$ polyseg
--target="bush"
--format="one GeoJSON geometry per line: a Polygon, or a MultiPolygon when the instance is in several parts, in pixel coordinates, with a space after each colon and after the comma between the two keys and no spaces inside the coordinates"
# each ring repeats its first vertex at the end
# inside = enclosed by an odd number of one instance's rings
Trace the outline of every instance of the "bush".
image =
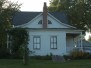
{"type": "Polygon", "coordinates": [[[18,51],[10,53],[10,50],[6,48],[0,48],[0,59],[22,59],[23,57],[20,52],[21,51],[18,51]]]}
{"type": "Polygon", "coordinates": [[[78,51],[74,51],[70,53],[70,55],[71,59],[91,59],[91,54],[86,52],[78,51]]]}
{"type": "Polygon", "coordinates": [[[83,59],[84,58],[85,59],[91,59],[91,53],[89,53],[85,52],[84,55],[83,59]]]}
{"type": "Polygon", "coordinates": [[[0,48],[0,59],[7,59],[11,58],[11,54],[9,52],[6,48],[0,48]]]}
{"type": "Polygon", "coordinates": [[[66,60],[70,60],[71,58],[71,56],[69,55],[63,55],[64,59],[66,60]]]}
{"type": "Polygon", "coordinates": [[[73,51],[73,53],[72,51],[70,55],[72,59],[82,59],[84,54],[83,52],[79,51],[73,51]]]}

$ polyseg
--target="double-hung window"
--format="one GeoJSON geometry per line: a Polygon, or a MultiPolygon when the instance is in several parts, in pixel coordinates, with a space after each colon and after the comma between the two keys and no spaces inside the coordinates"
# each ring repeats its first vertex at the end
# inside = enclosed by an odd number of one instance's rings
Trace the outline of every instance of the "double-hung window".
{"type": "Polygon", "coordinates": [[[50,39],[50,48],[53,49],[57,49],[57,36],[51,36],[50,39]]]}
{"type": "Polygon", "coordinates": [[[40,36],[34,36],[33,39],[33,48],[36,49],[40,49],[41,44],[41,40],[40,36]]]}

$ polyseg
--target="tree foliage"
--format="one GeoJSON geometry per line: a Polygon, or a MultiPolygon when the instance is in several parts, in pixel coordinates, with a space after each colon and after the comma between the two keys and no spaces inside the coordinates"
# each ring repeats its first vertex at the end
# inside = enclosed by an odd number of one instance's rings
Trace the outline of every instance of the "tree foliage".
{"type": "Polygon", "coordinates": [[[15,58],[23,58],[24,60],[24,64],[27,64],[28,58],[28,53],[29,55],[28,51],[29,53],[28,48],[27,44],[28,46],[28,39],[29,41],[28,37],[29,39],[28,32],[27,33],[26,29],[20,28],[13,28],[13,29],[8,31],[10,36],[12,37],[12,44],[11,47],[10,45],[11,53],[14,57],[15,58]]]}
{"type": "Polygon", "coordinates": [[[77,27],[79,29],[85,30],[86,32],[86,30],[91,31],[91,22],[90,24],[91,16],[91,0],[50,0],[50,6],[48,7],[49,11],[53,12],[51,11],[65,12],[67,13],[70,25],[77,27]]]}
{"type": "Polygon", "coordinates": [[[9,49],[11,52],[12,59],[13,58],[23,58],[23,63],[26,64],[27,64],[28,60],[29,50],[27,44],[28,46],[28,37],[29,39],[28,32],[25,30],[27,29],[19,28],[15,28],[8,30],[8,34],[12,39],[11,43],[12,41],[12,45],[8,45],[9,49]]]}
{"type": "Polygon", "coordinates": [[[6,47],[6,41],[7,39],[6,30],[12,27],[11,26],[12,22],[11,24],[13,16],[16,11],[19,11],[20,5],[16,4],[18,3],[13,3],[7,0],[0,0],[0,47],[6,47]]]}

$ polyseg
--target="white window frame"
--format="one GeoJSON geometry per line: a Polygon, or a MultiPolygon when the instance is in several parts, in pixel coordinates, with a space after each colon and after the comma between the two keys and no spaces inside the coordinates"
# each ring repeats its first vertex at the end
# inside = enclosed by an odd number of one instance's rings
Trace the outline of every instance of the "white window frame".
{"type": "Polygon", "coordinates": [[[53,49],[57,49],[57,36],[51,36],[50,39],[50,48],[53,49]]]}
{"type": "Polygon", "coordinates": [[[41,40],[40,36],[33,36],[33,49],[39,50],[41,47],[41,40]]]}

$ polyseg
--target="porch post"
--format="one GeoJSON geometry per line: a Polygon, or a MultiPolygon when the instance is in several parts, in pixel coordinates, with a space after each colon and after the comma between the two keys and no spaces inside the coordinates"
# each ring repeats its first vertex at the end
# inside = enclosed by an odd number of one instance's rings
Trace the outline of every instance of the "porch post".
{"type": "Polygon", "coordinates": [[[82,31],[81,33],[81,50],[83,53],[83,47],[82,36],[82,31]]]}

